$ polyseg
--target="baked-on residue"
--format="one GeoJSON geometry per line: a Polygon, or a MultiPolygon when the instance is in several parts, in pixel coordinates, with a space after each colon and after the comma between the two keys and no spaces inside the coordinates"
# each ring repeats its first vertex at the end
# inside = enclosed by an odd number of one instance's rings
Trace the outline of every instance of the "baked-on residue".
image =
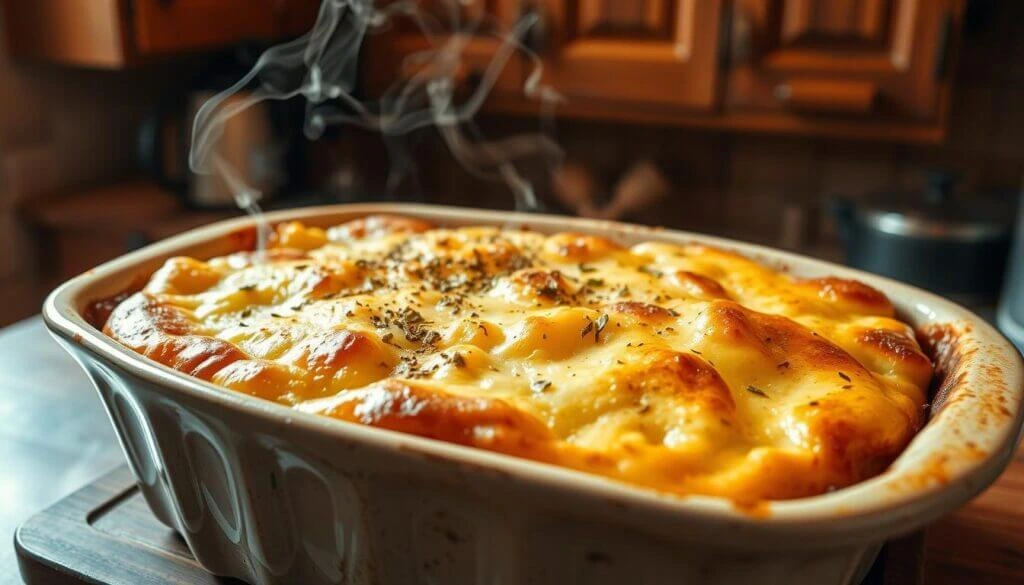
{"type": "Polygon", "coordinates": [[[607,238],[573,233],[546,235],[531,231],[477,227],[441,230],[417,219],[376,215],[324,230],[293,222],[279,225],[262,261],[249,251],[203,261],[185,257],[170,258],[142,290],[117,305],[104,331],[126,346],[162,364],[225,387],[313,413],[565,466],[668,492],[716,495],[744,502],[810,496],[846,486],[879,473],[899,454],[923,422],[923,404],[932,369],[908,325],[895,318],[893,306],[883,294],[859,282],[835,278],[797,279],[720,248],[648,242],[627,248],[607,238]]]}

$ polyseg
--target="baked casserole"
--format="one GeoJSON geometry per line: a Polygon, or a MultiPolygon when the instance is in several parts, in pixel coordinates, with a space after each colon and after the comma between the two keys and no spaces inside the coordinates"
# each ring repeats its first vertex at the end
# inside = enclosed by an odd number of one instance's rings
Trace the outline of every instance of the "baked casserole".
{"type": "Polygon", "coordinates": [[[438,228],[421,219],[372,215],[326,229],[290,222],[278,225],[266,252],[240,252],[203,261],[183,256],[168,259],[141,290],[120,301],[105,320],[105,333],[130,349],[186,374],[303,411],[568,467],[667,492],[721,496],[741,503],[816,495],[859,482],[886,469],[921,427],[932,364],[884,294],[858,281],[835,278],[799,279],[727,250],[707,246],[649,242],[626,247],[602,236],[489,227],[438,228]]]}

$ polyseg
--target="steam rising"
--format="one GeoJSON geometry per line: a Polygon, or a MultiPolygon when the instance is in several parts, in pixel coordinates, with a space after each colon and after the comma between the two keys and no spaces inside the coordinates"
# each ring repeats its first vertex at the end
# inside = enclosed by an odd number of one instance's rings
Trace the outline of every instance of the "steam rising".
{"type": "Polygon", "coordinates": [[[523,87],[525,95],[539,101],[546,112],[562,100],[559,95],[541,83],[542,69],[539,57],[524,47],[520,40],[537,21],[534,15],[525,16],[509,31],[501,30],[485,16],[463,21],[461,10],[475,0],[447,0],[440,2],[448,14],[444,23],[419,8],[413,0],[395,1],[377,9],[373,0],[324,0],[312,31],[297,39],[265,50],[251,71],[235,84],[211,99],[199,110],[194,123],[189,164],[194,173],[222,173],[240,208],[257,217],[262,247],[268,229],[260,219],[258,203],[261,194],[240,181],[236,172],[215,153],[226,119],[263,100],[286,100],[302,95],[306,101],[305,136],[317,139],[330,124],[351,124],[381,133],[386,140],[429,126],[436,127],[454,157],[471,173],[484,177],[504,180],[515,194],[517,210],[534,210],[538,205],[530,183],[523,178],[514,163],[522,158],[539,156],[551,161],[562,157],[558,145],[542,134],[518,135],[492,141],[484,139],[472,122],[509,60],[518,54],[525,55],[533,65],[523,87]],[[400,71],[414,72],[396,80],[375,103],[364,103],[353,96],[359,53],[366,36],[396,25],[401,19],[412,23],[427,41],[427,49],[406,56],[400,71]],[[466,44],[482,35],[500,39],[498,49],[465,100],[456,101],[456,82],[466,44]],[[245,89],[250,89],[245,100],[227,100],[245,89]]]}

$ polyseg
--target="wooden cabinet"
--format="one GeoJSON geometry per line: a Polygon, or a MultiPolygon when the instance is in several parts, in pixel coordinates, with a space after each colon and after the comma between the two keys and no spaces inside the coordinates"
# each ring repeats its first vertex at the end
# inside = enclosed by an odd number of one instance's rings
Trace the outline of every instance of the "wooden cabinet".
{"type": "Polygon", "coordinates": [[[525,64],[515,51],[503,52],[501,47],[507,43],[503,37],[514,27],[520,15],[518,0],[474,0],[470,2],[454,2],[450,0],[391,0],[378,3],[378,8],[387,12],[389,5],[400,3],[406,7],[415,6],[419,13],[414,19],[406,10],[392,12],[390,28],[370,37],[368,82],[373,93],[379,93],[396,82],[404,82],[427,67],[445,67],[449,64],[445,59],[447,49],[459,57],[454,71],[442,71],[446,75],[451,75],[461,91],[471,90],[484,79],[495,60],[500,59],[504,67],[494,69],[497,74],[488,102],[489,108],[506,100],[514,102],[522,98],[525,64]],[[432,64],[425,64],[420,58],[428,52],[435,53],[439,58],[432,64]]]}
{"type": "Polygon", "coordinates": [[[612,107],[616,109],[648,106],[706,110],[713,106],[717,96],[719,25],[723,3],[719,0],[548,0],[535,6],[541,12],[542,28],[548,28],[550,36],[535,49],[542,55],[549,83],[570,99],[570,104],[612,107]]]}
{"type": "MultiPolygon", "coordinates": [[[[935,142],[944,137],[954,59],[965,0],[522,0],[491,0],[490,7],[509,25],[531,10],[541,19],[526,44],[543,58],[545,82],[569,99],[557,112],[560,116],[678,125],[727,130],[809,134],[935,142]]],[[[503,98],[489,103],[492,110],[535,114],[528,101],[503,98]]],[[[505,78],[508,97],[519,89],[512,75],[505,78]]],[[[517,75],[529,74],[528,66],[517,75]]]]}
{"type": "MultiPolygon", "coordinates": [[[[493,34],[496,30],[511,31],[521,17],[532,14],[538,21],[522,38],[522,43],[542,60],[544,81],[569,99],[572,108],[583,106],[626,110],[639,106],[682,108],[693,111],[711,108],[717,97],[717,51],[720,27],[703,24],[719,22],[723,0],[639,0],[627,2],[616,0],[484,0],[462,5],[458,25],[463,61],[456,75],[456,81],[478,81],[497,54],[504,41],[493,34]]],[[[451,39],[442,34],[427,38],[417,26],[400,18],[393,24],[395,32],[375,42],[370,65],[375,87],[381,87],[381,79],[412,73],[407,57],[433,45],[437,47],[451,39]]],[[[514,51],[498,79],[487,106],[530,109],[535,106],[523,96],[524,86],[535,64],[523,51],[514,51]]],[[[447,2],[422,0],[416,4],[443,27],[452,20],[447,2]]]]}
{"type": "Polygon", "coordinates": [[[734,6],[730,72],[728,80],[727,109],[739,111],[774,111],[805,119],[809,116],[916,122],[934,121],[939,115],[945,89],[948,85],[948,69],[959,2],[946,0],[737,0],[734,6]]]}
{"type": "Polygon", "coordinates": [[[5,30],[10,51],[14,57],[41,59],[68,64],[107,68],[120,68],[153,58],[189,51],[215,48],[250,39],[270,39],[297,35],[312,26],[320,0],[14,0],[3,2],[5,30]]]}
{"type": "Polygon", "coordinates": [[[278,34],[285,38],[294,38],[309,32],[315,22],[320,10],[321,0],[271,0],[272,8],[276,17],[278,34]]]}
{"type": "Polygon", "coordinates": [[[270,0],[133,0],[131,24],[134,34],[135,47],[140,54],[166,54],[184,50],[205,48],[243,39],[247,36],[254,38],[269,38],[275,36],[277,22],[270,0]]]}
{"type": "MultiPolygon", "coordinates": [[[[459,103],[485,79],[494,81],[485,106],[488,111],[537,115],[537,104],[523,94],[535,62],[522,51],[511,50],[504,36],[529,14],[537,20],[522,40],[543,65],[543,81],[568,98],[556,115],[742,131],[811,134],[934,142],[943,139],[951,90],[951,74],[966,0],[378,0],[376,8],[391,11],[391,22],[370,34],[363,49],[364,85],[372,96],[421,74],[424,68],[440,68],[457,83],[459,103]]],[[[246,39],[294,36],[308,29],[315,18],[321,0],[10,0],[3,4],[12,54],[101,67],[119,67],[178,52],[226,45],[246,39]]]]}

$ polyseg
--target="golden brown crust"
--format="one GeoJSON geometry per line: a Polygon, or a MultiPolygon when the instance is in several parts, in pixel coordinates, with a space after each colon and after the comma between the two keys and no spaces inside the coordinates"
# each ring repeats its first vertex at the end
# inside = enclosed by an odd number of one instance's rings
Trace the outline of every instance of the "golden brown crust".
{"type": "Polygon", "coordinates": [[[723,286],[713,279],[691,271],[681,270],[674,273],[676,284],[693,296],[711,299],[729,299],[728,295],[723,286]]]}
{"type": "Polygon", "coordinates": [[[137,293],[120,304],[113,312],[105,330],[108,335],[134,350],[157,362],[201,379],[209,380],[219,371],[233,362],[245,358],[245,354],[233,344],[212,337],[193,334],[193,324],[174,307],[159,302],[145,293],[137,293]]]}
{"type": "Polygon", "coordinates": [[[418,219],[386,214],[369,216],[344,223],[332,229],[330,235],[331,239],[351,239],[358,240],[379,237],[387,235],[421,233],[428,230],[433,226],[428,222],[418,219]]]}
{"type": "Polygon", "coordinates": [[[903,448],[920,425],[924,394],[933,370],[907,326],[893,317],[893,306],[882,293],[858,282],[836,278],[794,279],[731,252],[706,246],[647,243],[627,248],[605,238],[573,233],[551,235],[489,228],[434,229],[422,220],[377,215],[324,230],[292,222],[277,226],[266,254],[244,252],[204,262],[188,258],[171,258],[142,291],[123,300],[107,321],[106,334],[153,360],[230,389],[343,420],[544,461],[674,493],[720,495],[754,511],[758,500],[808,496],[854,483],[881,471],[903,448]]]}
{"type": "Polygon", "coordinates": [[[873,314],[892,316],[895,311],[891,303],[883,293],[858,281],[831,277],[799,281],[804,285],[815,292],[819,298],[829,303],[837,305],[842,308],[850,308],[873,314]]]}
{"type": "Polygon", "coordinates": [[[409,382],[390,380],[349,392],[321,412],[329,416],[371,426],[409,433],[460,444],[480,446],[507,443],[512,439],[548,440],[552,438],[550,431],[538,420],[500,400],[477,397],[457,396],[409,382]]]}
{"type": "Polygon", "coordinates": [[[570,262],[588,262],[602,258],[613,252],[621,250],[622,246],[607,238],[571,232],[552,235],[544,242],[544,249],[547,253],[570,262]]]}
{"type": "Polygon", "coordinates": [[[224,273],[215,269],[208,264],[188,257],[177,257],[167,260],[163,265],[152,277],[146,288],[148,292],[179,295],[193,295],[204,291],[218,283],[223,278],[224,273]]]}
{"type": "Polygon", "coordinates": [[[528,302],[564,302],[572,298],[572,292],[569,284],[563,275],[558,271],[531,269],[525,269],[511,275],[511,282],[515,288],[518,297],[528,302]]]}
{"type": "Polygon", "coordinates": [[[628,315],[649,323],[661,323],[669,321],[677,314],[658,305],[633,301],[627,301],[625,302],[619,302],[608,305],[607,310],[611,312],[628,315]]]}
{"type": "Polygon", "coordinates": [[[634,367],[622,378],[630,385],[645,393],[662,394],[681,399],[687,404],[696,406],[714,416],[731,419],[735,412],[735,403],[727,385],[716,369],[703,359],[693,354],[662,350],[648,351],[639,368],[634,367]]]}

